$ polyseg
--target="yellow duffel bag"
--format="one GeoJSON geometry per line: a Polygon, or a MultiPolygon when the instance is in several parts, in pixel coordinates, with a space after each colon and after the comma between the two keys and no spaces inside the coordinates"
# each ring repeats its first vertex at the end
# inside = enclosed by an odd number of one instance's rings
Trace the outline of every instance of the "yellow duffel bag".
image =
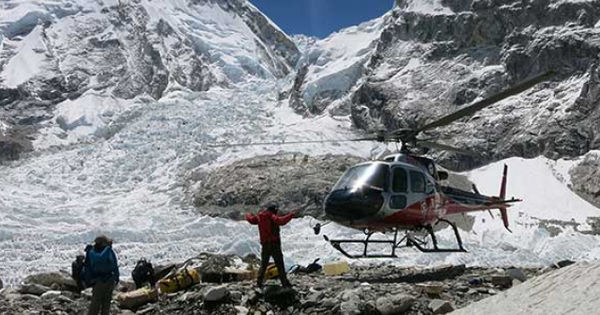
{"type": "Polygon", "coordinates": [[[265,279],[273,279],[278,277],[279,275],[278,269],[275,264],[269,264],[266,269],[265,274],[265,279]]]}
{"type": "Polygon", "coordinates": [[[159,289],[161,293],[173,293],[187,288],[191,286],[200,282],[200,277],[197,271],[193,269],[186,269],[176,274],[164,279],[161,279],[158,283],[159,289]]]}

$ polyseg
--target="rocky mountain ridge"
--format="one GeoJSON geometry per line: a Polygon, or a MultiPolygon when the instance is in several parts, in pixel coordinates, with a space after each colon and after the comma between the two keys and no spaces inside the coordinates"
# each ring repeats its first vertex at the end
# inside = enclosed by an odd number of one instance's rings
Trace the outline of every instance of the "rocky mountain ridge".
{"type": "MultiPolygon", "coordinates": [[[[533,157],[542,154],[552,158],[579,156],[599,147],[599,104],[598,55],[600,51],[600,33],[596,27],[600,10],[600,2],[595,0],[586,1],[540,0],[524,2],[507,0],[501,1],[420,1],[398,0],[394,9],[387,15],[369,23],[378,25],[377,29],[368,29],[368,25],[331,35],[324,43],[358,32],[366,41],[346,43],[348,47],[362,46],[363,58],[358,61],[359,74],[351,77],[352,82],[343,87],[324,85],[315,93],[312,82],[316,76],[305,77],[314,70],[339,61],[326,55],[303,63],[290,93],[290,105],[298,110],[316,113],[326,110],[335,115],[350,113],[356,126],[367,131],[392,130],[403,127],[414,128],[472,102],[490,95],[533,75],[550,70],[557,71],[558,75],[546,83],[540,84],[532,90],[506,100],[452,125],[431,132],[431,136],[441,139],[447,143],[482,153],[482,157],[474,159],[439,152],[435,153],[447,167],[458,170],[471,168],[499,159],[511,156],[533,157]]],[[[327,80],[345,80],[349,77],[343,70],[327,80]]],[[[330,50],[344,50],[336,47],[330,50]]]]}

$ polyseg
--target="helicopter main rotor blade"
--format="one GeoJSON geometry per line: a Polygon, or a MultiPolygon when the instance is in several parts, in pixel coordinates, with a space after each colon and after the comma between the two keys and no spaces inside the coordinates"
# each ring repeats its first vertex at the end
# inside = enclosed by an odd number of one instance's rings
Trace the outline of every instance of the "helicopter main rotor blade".
{"type": "Polygon", "coordinates": [[[423,140],[417,140],[417,145],[418,145],[429,148],[447,151],[455,152],[460,154],[463,155],[475,157],[479,157],[480,155],[474,152],[469,151],[467,150],[461,149],[447,145],[431,141],[423,140]]]}
{"type": "Polygon", "coordinates": [[[453,113],[443,117],[416,130],[415,133],[418,133],[427,130],[447,125],[463,117],[471,115],[484,108],[509,97],[520,93],[531,88],[539,83],[547,80],[556,74],[553,70],[524,81],[499,93],[461,109],[453,113]]]}
{"type": "Polygon", "coordinates": [[[346,142],[374,141],[378,141],[379,138],[375,137],[364,137],[366,138],[346,139],[338,139],[316,140],[308,140],[292,141],[270,142],[262,142],[240,143],[229,143],[211,144],[207,146],[211,147],[229,147],[246,146],[269,145],[277,145],[300,144],[323,143],[346,142]]]}

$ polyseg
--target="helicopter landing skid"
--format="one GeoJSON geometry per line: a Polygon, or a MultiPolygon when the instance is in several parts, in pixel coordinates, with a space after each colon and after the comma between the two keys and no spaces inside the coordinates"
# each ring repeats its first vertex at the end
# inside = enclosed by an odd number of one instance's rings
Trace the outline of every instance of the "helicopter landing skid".
{"type": "Polygon", "coordinates": [[[366,238],[363,240],[353,240],[347,239],[335,240],[331,240],[326,236],[324,234],[324,239],[330,243],[333,247],[347,257],[352,259],[363,258],[399,258],[396,254],[396,249],[404,248],[413,246],[421,252],[430,253],[463,252],[467,252],[464,248],[457,228],[455,224],[444,219],[440,219],[439,221],[447,223],[452,227],[456,237],[458,248],[438,248],[437,239],[433,230],[432,226],[429,225],[424,227],[427,231],[432,241],[433,248],[428,248],[427,245],[428,242],[424,239],[419,238],[407,232],[399,241],[398,238],[399,229],[393,229],[394,233],[393,239],[389,240],[384,240],[380,239],[374,240],[369,239],[376,232],[366,231],[366,238]],[[389,244],[391,247],[391,253],[387,254],[370,254],[368,251],[368,244],[389,244]],[[361,254],[351,254],[342,248],[342,244],[363,244],[363,250],[361,254]]]}

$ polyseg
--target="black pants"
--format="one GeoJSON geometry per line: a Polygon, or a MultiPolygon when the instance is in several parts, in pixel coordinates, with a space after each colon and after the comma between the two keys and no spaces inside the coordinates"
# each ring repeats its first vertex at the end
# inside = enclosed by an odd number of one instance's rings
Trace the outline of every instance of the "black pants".
{"type": "Polygon", "coordinates": [[[115,286],[114,280],[110,280],[105,282],[99,282],[93,285],[91,303],[89,308],[88,315],[98,315],[96,314],[108,315],[110,311],[110,306],[112,297],[112,293],[115,286]]]}
{"type": "Polygon", "coordinates": [[[260,268],[258,272],[257,284],[260,288],[262,286],[266,269],[269,262],[270,257],[272,257],[278,270],[279,278],[283,286],[292,286],[287,279],[285,270],[284,265],[283,257],[280,243],[266,243],[262,244],[261,255],[261,264],[260,268]]]}

